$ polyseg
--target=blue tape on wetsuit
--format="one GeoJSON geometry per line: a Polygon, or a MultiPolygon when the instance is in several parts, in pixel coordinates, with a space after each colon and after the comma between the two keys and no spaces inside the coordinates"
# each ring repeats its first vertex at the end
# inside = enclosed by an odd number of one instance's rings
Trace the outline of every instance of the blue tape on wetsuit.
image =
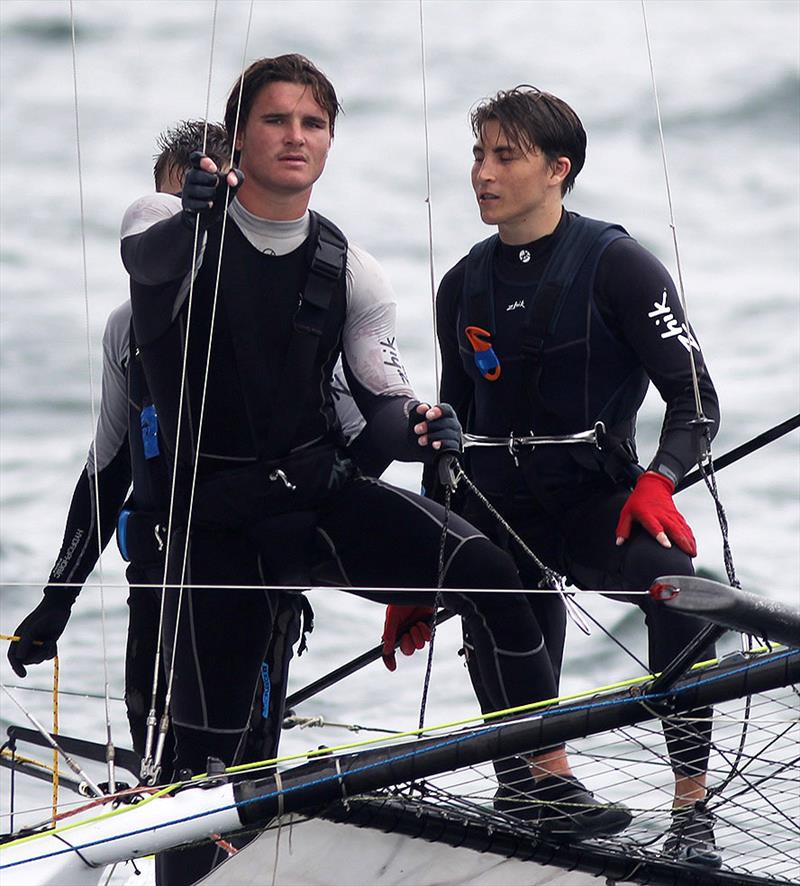
{"type": "Polygon", "coordinates": [[[129,517],[132,512],[126,509],[119,513],[117,525],[117,540],[119,549],[122,556],[126,562],[130,562],[127,546],[127,525],[129,517]]]}
{"type": "Polygon", "coordinates": [[[270,693],[269,667],[266,661],[261,664],[261,672],[263,688],[262,695],[262,719],[268,719],[269,715],[270,693]]]}
{"type": "Polygon", "coordinates": [[[145,459],[151,459],[159,456],[160,452],[158,440],[158,420],[155,406],[152,404],[142,409],[140,420],[145,459]]]}

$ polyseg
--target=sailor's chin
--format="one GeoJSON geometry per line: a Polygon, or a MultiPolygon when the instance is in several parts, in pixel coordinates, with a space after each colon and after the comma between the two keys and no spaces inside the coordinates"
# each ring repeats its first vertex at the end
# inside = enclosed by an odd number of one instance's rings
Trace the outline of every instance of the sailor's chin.
{"type": "Polygon", "coordinates": [[[496,223],[499,212],[499,208],[496,201],[479,201],[479,211],[482,219],[485,223],[490,224],[496,223]]]}

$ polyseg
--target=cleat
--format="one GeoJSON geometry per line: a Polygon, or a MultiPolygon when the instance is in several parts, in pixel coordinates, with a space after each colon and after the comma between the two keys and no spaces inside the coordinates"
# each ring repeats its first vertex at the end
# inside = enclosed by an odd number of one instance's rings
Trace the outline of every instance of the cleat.
{"type": "Polygon", "coordinates": [[[719,868],[722,863],[721,855],[717,851],[713,828],[714,818],[701,801],[693,805],[672,810],[672,821],[663,848],[663,854],[693,865],[700,865],[711,868],[719,868]]]}
{"type": "Polygon", "coordinates": [[[493,799],[495,810],[524,821],[535,822],[551,836],[580,839],[598,836],[608,836],[624,830],[632,820],[631,812],[624,806],[601,803],[574,776],[549,776],[536,783],[531,776],[512,782],[502,781],[493,799]]]}

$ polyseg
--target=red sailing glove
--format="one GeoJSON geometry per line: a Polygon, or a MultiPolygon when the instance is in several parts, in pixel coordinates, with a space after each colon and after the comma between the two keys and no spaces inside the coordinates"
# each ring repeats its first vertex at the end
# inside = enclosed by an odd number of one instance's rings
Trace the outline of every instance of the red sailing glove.
{"type": "Polygon", "coordinates": [[[431,625],[434,615],[434,608],[419,606],[391,605],[387,606],[383,635],[383,661],[389,671],[394,671],[396,667],[395,649],[399,640],[400,649],[404,655],[410,656],[418,649],[422,649],[431,638],[431,625]]]}
{"type": "Polygon", "coordinates": [[[632,492],[622,509],[616,530],[616,544],[621,545],[629,538],[633,522],[639,522],[663,547],[671,547],[670,540],[676,544],[683,552],[694,558],[697,554],[696,542],[691,529],[675,507],[672,497],[675,486],[668,478],[656,472],[649,471],[640,475],[632,492]]]}

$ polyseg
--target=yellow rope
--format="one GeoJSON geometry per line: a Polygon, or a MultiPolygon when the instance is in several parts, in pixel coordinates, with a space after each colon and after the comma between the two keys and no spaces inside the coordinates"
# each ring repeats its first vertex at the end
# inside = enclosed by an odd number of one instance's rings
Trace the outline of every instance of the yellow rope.
{"type": "Polygon", "coordinates": [[[48,772],[52,772],[52,767],[48,764],[34,758],[23,755],[16,752],[13,752],[8,749],[4,749],[0,755],[4,758],[31,765],[44,770],[48,772]]]}
{"type": "MultiPolygon", "coordinates": [[[[53,735],[57,736],[59,732],[59,705],[58,698],[59,676],[60,668],[58,654],[53,658],[53,710],[52,714],[53,718],[53,735]]],[[[59,779],[58,764],[58,750],[54,748],[53,753],[52,807],[53,820],[56,821],[57,814],[59,779]]]]}

